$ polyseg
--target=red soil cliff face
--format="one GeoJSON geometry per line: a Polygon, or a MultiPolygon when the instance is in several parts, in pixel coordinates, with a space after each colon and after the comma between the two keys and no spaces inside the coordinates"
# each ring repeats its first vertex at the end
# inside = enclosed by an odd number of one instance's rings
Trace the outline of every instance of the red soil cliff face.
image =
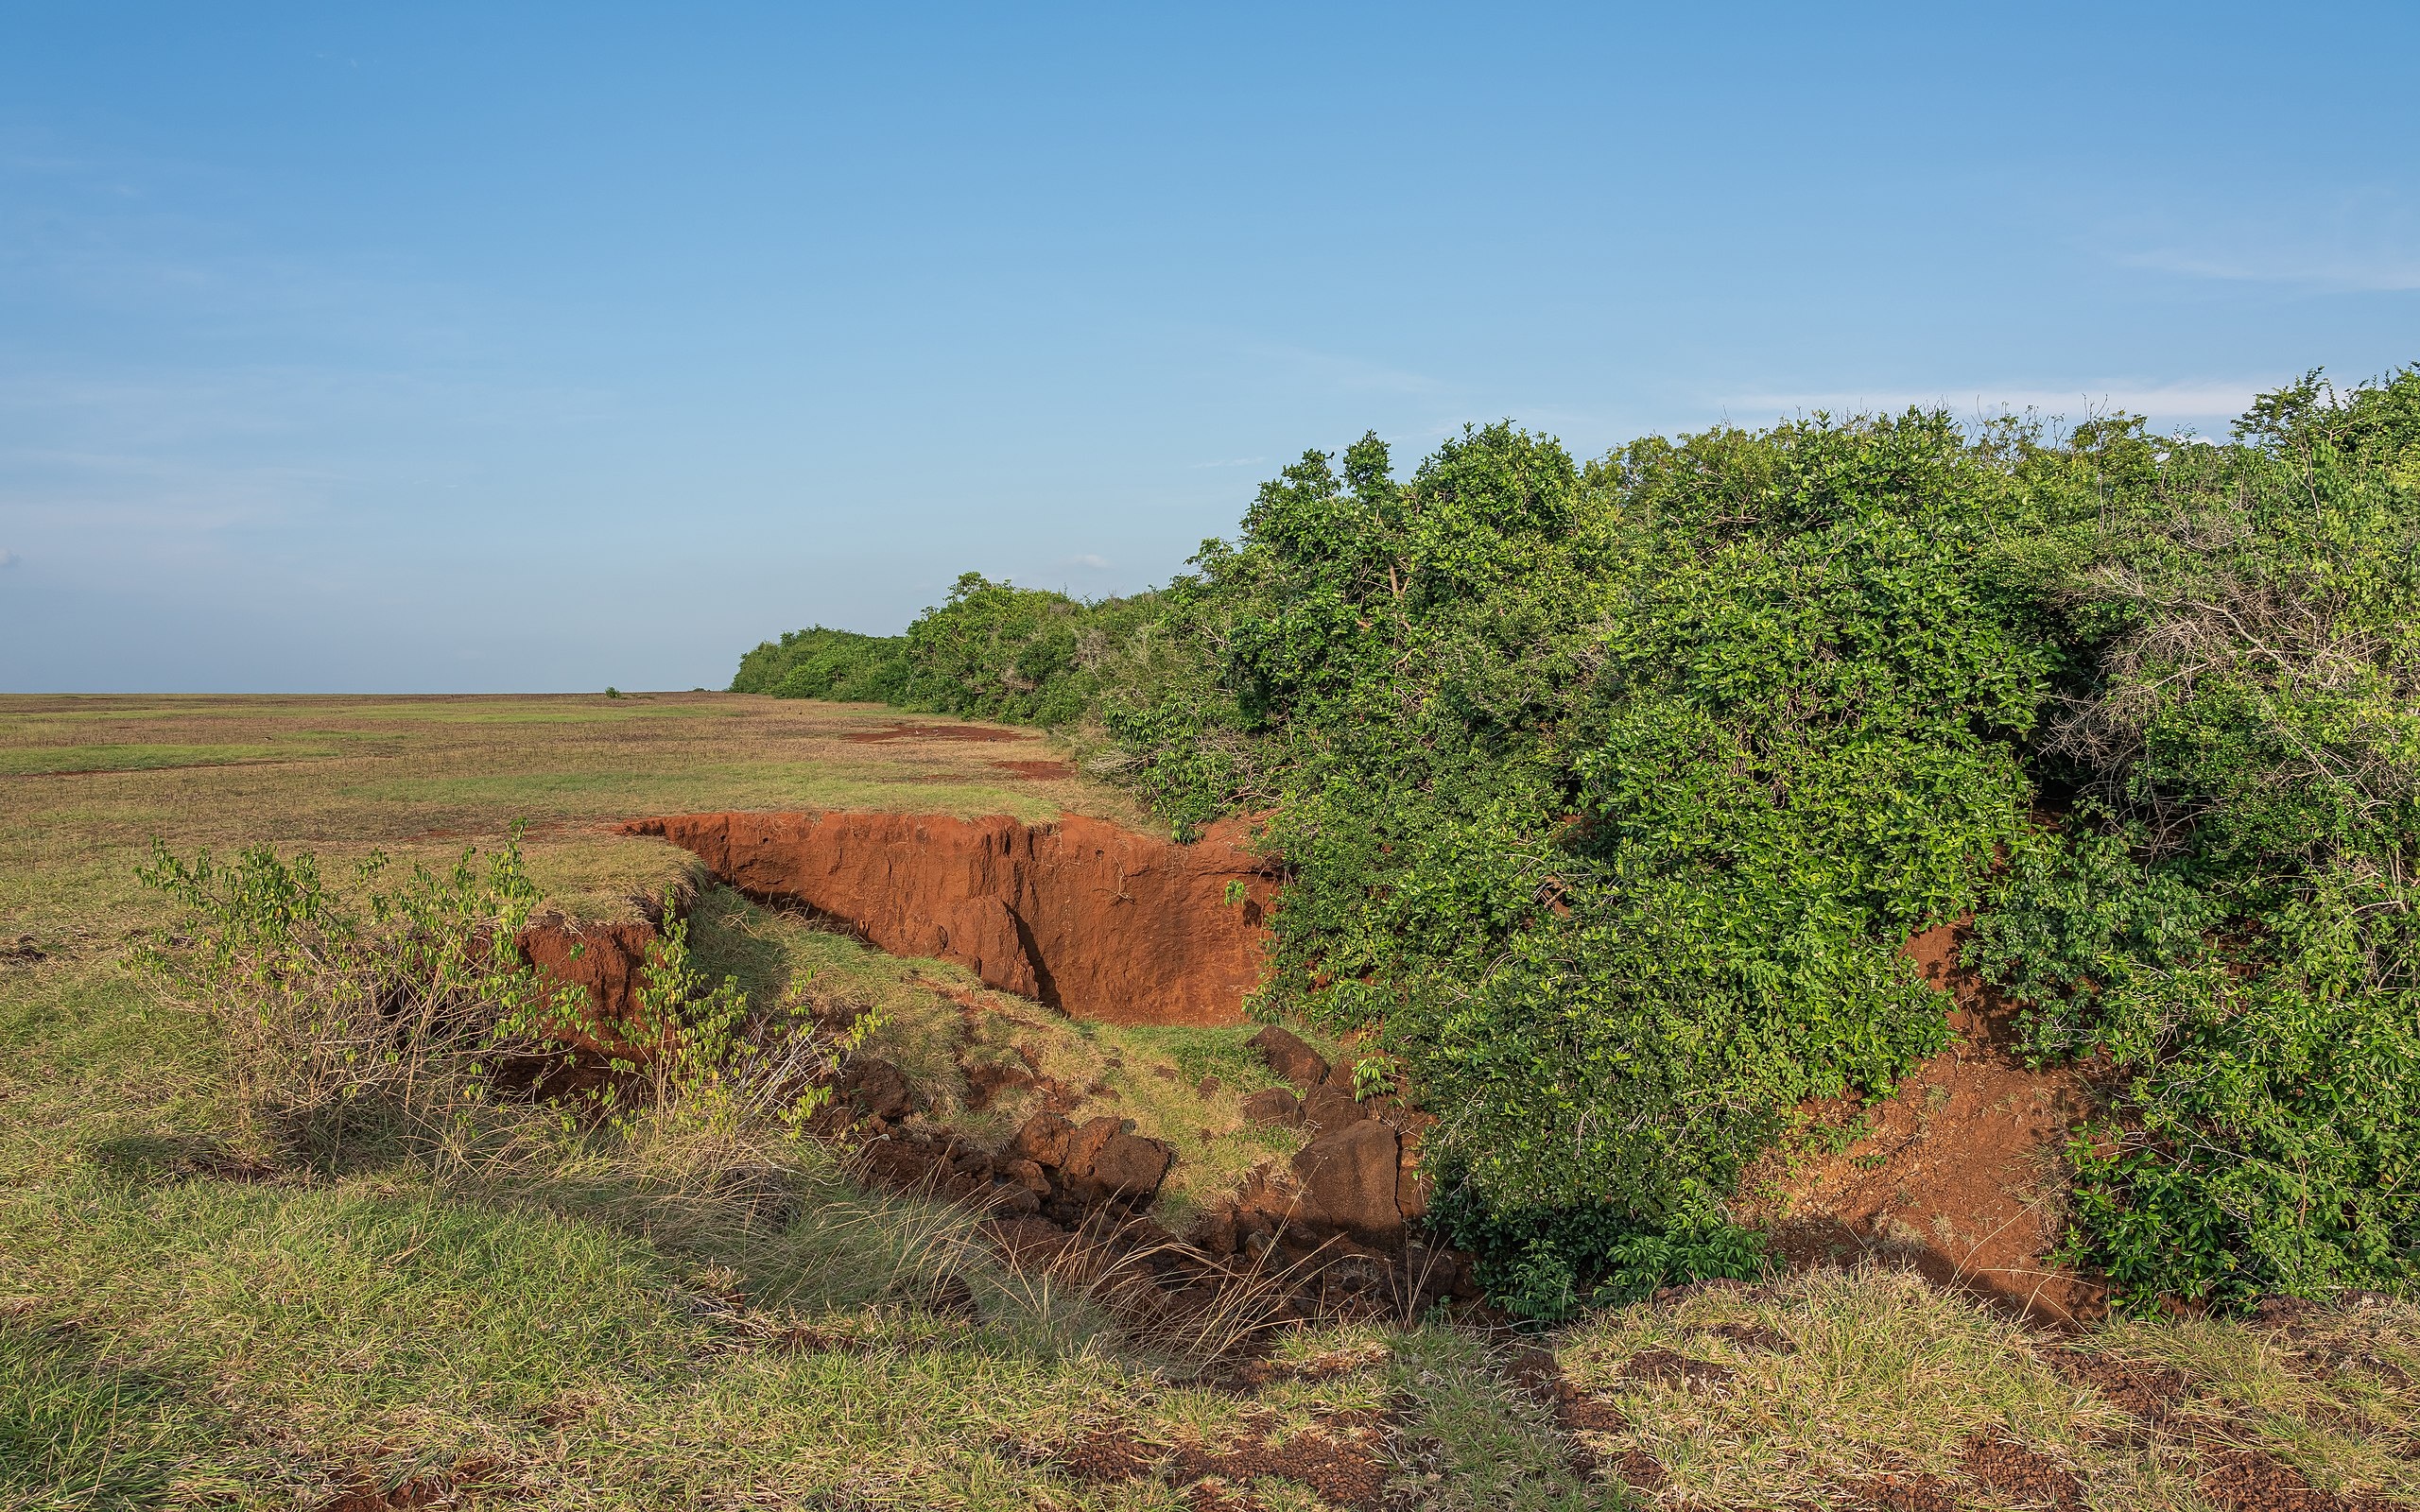
{"type": "Polygon", "coordinates": [[[956,960],[994,988],[1027,995],[1080,1017],[1115,1022],[1206,1025],[1242,1022],[1241,1004],[1260,976],[1265,913],[1276,887],[1265,866],[1243,850],[1244,821],[1223,822],[1192,846],[1182,846],[1080,816],[1031,826],[1005,816],[974,819],[874,813],[693,815],[637,820],[627,833],[659,835],[700,857],[716,879],[757,898],[800,904],[840,920],[886,952],[956,960]],[[1242,902],[1228,902],[1230,884],[1241,884],[1242,902]]]}
{"type": "Polygon", "coordinates": [[[657,924],[646,921],[578,925],[551,913],[532,920],[514,937],[522,954],[551,987],[584,989],[594,1020],[614,1042],[608,1043],[589,1034],[567,1030],[560,1037],[580,1049],[624,1055],[642,1046],[610,1033],[614,1027],[633,1023],[637,1017],[637,992],[645,973],[648,953],[658,937],[657,924]]]}

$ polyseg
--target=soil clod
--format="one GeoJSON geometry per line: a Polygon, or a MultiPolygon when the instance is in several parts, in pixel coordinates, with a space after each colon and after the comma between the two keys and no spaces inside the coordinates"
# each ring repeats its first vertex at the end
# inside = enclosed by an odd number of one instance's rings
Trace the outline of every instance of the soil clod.
{"type": "Polygon", "coordinates": [[[1737,1373],[1730,1367],[1715,1362],[1702,1361],[1661,1348],[1651,1348],[1634,1354],[1624,1365],[1622,1374],[1627,1379],[1696,1388],[1711,1387],[1726,1384],[1735,1379],[1737,1373]]]}
{"type": "Polygon", "coordinates": [[[2059,1512],[2084,1512],[2086,1503],[2083,1486],[2069,1470],[2049,1456],[2016,1443],[1986,1435],[1977,1435],[1967,1444],[1961,1466],[1967,1477],[2005,1497],[2054,1508],[2059,1512]]]}

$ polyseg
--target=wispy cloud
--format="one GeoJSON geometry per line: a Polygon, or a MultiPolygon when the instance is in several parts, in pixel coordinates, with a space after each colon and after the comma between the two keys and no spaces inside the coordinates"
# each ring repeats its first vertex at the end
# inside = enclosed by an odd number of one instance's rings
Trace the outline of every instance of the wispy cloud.
{"type": "Polygon", "coordinates": [[[1081,554],[1070,558],[1069,565],[1093,570],[1107,570],[1113,565],[1109,559],[1097,554],[1081,554]]]}
{"type": "Polygon", "coordinates": [[[24,558],[15,551],[0,547],[0,570],[6,570],[17,567],[24,561],[24,558]]]}
{"type": "Polygon", "coordinates": [[[2117,261],[2123,266],[2204,279],[2293,284],[2342,292],[2392,292],[2420,289],[2420,250],[2369,249],[2336,248],[2278,249],[2264,250],[2191,249],[2171,247],[2118,254],[2117,261]]]}
{"type": "Polygon", "coordinates": [[[2269,214],[2254,219],[2228,213],[2190,219],[2168,213],[2107,226],[2096,237],[2103,254],[2117,265],[2195,279],[2275,284],[2328,292],[2394,292],[2420,289],[2420,210],[2403,195],[2376,187],[2308,193],[2292,203],[2268,202],[2269,214]]]}
{"type": "Polygon", "coordinates": [[[1832,414],[1901,411],[1910,407],[1945,407],[1958,414],[1986,417],[2029,411],[2073,419],[2119,411],[2162,420],[2231,419],[2246,410],[2255,395],[2275,381],[2238,380],[2154,383],[2111,381],[2054,388],[2031,386],[1978,384],[1743,394],[1721,399],[1723,408],[1744,420],[1821,410],[1832,414]]]}

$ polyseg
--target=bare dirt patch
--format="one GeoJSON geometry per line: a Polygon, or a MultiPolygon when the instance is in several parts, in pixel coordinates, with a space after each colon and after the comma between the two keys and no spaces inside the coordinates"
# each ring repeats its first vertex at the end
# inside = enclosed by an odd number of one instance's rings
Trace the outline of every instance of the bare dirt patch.
{"type": "Polygon", "coordinates": [[[1028,738],[1028,732],[990,726],[901,722],[880,729],[852,732],[842,738],[854,744],[877,744],[902,740],[923,740],[988,743],[1011,742],[1028,738]]]}
{"type": "Polygon", "coordinates": [[[2133,1363],[2069,1349],[2044,1350],[2043,1358],[2071,1381],[2093,1389],[2108,1401],[2154,1429],[2167,1423],[2186,1399],[2190,1383],[2184,1372],[2171,1366],[2133,1363]]]}
{"type": "Polygon", "coordinates": [[[2302,1473],[2269,1454],[2256,1450],[2222,1450],[2204,1455],[2199,1486],[2204,1497],[2228,1512],[2402,1512],[2402,1504],[2369,1496],[2350,1500],[2312,1487],[2302,1473]]]}
{"type": "Polygon", "coordinates": [[[1386,1503],[1386,1423],[1374,1413],[1330,1414],[1303,1431],[1282,1435],[1273,1413],[1253,1413],[1236,1431],[1215,1441],[1182,1441],[1162,1450],[1149,1446],[1125,1426],[1103,1427],[1028,1456],[1084,1485],[1130,1485],[1152,1480],[1188,1492],[1188,1503],[1195,1508],[1250,1508],[1261,1505],[1246,1489],[1253,1481],[1275,1480],[1307,1487],[1326,1504],[1357,1512],[1376,1512],[1386,1503]]]}
{"type": "Polygon", "coordinates": [[[2044,1321],[2085,1322],[2105,1313],[2105,1290],[2091,1280],[2052,1265],[2047,1258],[2057,1237],[2065,1178],[2060,1155],[2070,1133],[2095,1108],[2088,1067],[2031,1072],[2013,1053],[2014,1008],[1957,960],[1967,932],[1962,922],[1918,935],[1903,948],[1930,982],[1954,995],[1957,1044],[1925,1063],[1891,1096],[1852,1105],[1811,1106],[1806,1110],[1825,1124],[1853,1125],[1862,1118],[1864,1132],[1836,1154],[1814,1150],[1776,1151],[1758,1164],[1744,1184],[1748,1211],[1767,1225],[1781,1254],[1797,1264],[1832,1263],[1876,1250],[1901,1258],[1937,1283],[1962,1287],[2044,1321]]]}
{"type": "Polygon", "coordinates": [[[1073,767],[1062,762],[1047,760],[997,761],[992,764],[995,768],[1032,780],[1042,781],[1072,779],[1077,775],[1073,767]]]}
{"type": "Polygon", "coordinates": [[[483,1457],[462,1460],[449,1469],[414,1476],[392,1486],[383,1486],[366,1474],[357,1476],[350,1489],[318,1504],[313,1512],[404,1512],[407,1509],[431,1509],[456,1506],[507,1493],[499,1465],[483,1457]]]}
{"type": "Polygon", "coordinates": [[[2083,1486],[2070,1471],[2049,1456],[2014,1442],[1980,1434],[1967,1443],[1961,1467],[1965,1476],[2008,1499],[2030,1504],[2057,1508],[2057,1512],[2084,1512],[2086,1503],[2083,1486]]]}

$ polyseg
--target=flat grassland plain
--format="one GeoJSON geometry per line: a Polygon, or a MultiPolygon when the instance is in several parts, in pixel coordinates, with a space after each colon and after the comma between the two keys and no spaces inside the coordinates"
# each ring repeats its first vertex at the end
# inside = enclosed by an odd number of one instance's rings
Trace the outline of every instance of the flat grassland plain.
{"type": "MultiPolygon", "coordinates": [[[[2390,1506],[2420,1497],[2420,1311],[2379,1298],[2285,1308],[2250,1322],[2182,1319],[2052,1335],[1888,1268],[1821,1270],[1604,1312],[1557,1335],[1516,1337],[1426,1320],[1303,1325],[1252,1370],[1121,1332],[1081,1285],[994,1261],[968,1211],[860,1188],[836,1158],[798,1154],[802,1197],[769,1224],[749,1205],[698,1203],[542,1107],[548,1159],[485,1164],[406,1156],[316,1163],[246,1143],[214,1022],[164,995],[136,955],[179,916],[134,876],[157,836],[176,851],[311,850],[334,879],[373,851],[441,867],[524,823],[531,876],[566,915],[607,921],[698,874],[685,852],[617,833],[624,819],[679,811],[854,809],[1143,821],[1124,796],[1066,772],[1040,735],[971,730],[879,709],[715,695],[452,698],[0,697],[0,1506],[1114,1508],[2052,1507],[2215,1509],[2390,1506]],[[925,1302],[942,1277],[967,1283],[954,1306],[925,1302]]],[[[1233,1102],[1265,1079],[1235,1031],[1079,1025],[937,961],[901,961],[708,886],[691,916],[699,962],[764,1003],[806,977],[886,1015],[876,1044],[956,1127],[999,1136],[954,1078],[969,1044],[1009,1024],[1065,1083],[1100,1086],[1180,1157],[1166,1202],[1182,1209],[1288,1143],[1240,1125],[1233,1102]]]]}

